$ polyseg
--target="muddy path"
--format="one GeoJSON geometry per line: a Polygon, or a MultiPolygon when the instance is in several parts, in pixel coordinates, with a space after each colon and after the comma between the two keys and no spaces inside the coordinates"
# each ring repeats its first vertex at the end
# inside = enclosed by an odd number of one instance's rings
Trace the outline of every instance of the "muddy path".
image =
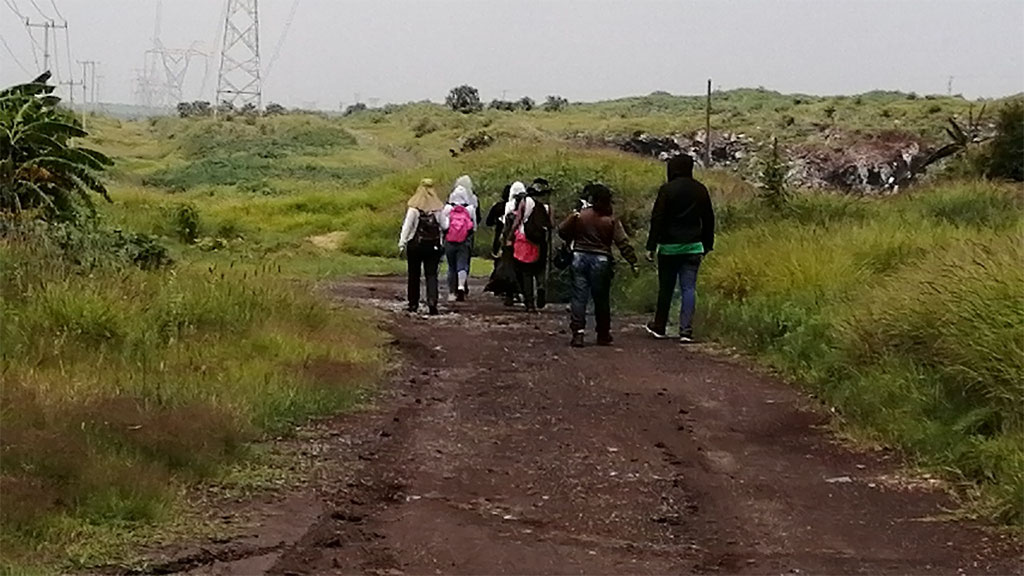
{"type": "Polygon", "coordinates": [[[800,574],[1021,574],[1020,553],[1013,537],[943,518],[953,503],[926,482],[909,482],[898,473],[898,458],[887,452],[858,453],[838,444],[828,431],[825,411],[787,385],[712,350],[649,340],[636,328],[617,323],[615,347],[568,349],[563,306],[533,317],[481,295],[436,319],[402,314],[403,279],[380,278],[339,284],[330,288],[334,298],[381,308],[403,361],[373,410],[320,424],[321,456],[331,462],[316,488],[267,504],[263,519],[248,537],[194,562],[166,567],[195,574],[635,574],[647,573],[800,574]]]}

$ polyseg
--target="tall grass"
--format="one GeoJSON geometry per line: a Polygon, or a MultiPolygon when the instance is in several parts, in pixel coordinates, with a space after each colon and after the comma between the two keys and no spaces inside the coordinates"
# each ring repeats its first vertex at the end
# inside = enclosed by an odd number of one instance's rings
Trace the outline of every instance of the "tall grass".
{"type": "Polygon", "coordinates": [[[60,559],[63,548],[77,546],[94,525],[130,527],[166,519],[173,509],[179,485],[210,477],[224,464],[245,456],[247,443],[267,434],[284,434],[305,419],[352,405],[381,368],[380,336],[362,313],[333,309],[294,284],[278,279],[275,265],[144,271],[107,262],[86,268],[70,259],[43,234],[8,234],[0,240],[0,298],[3,390],[0,445],[4,473],[0,474],[0,545],[8,563],[60,559]]]}
{"type": "MultiPolygon", "coordinates": [[[[800,207],[778,215],[750,206],[727,222],[717,249],[708,259],[701,273],[700,325],[705,335],[753,351],[836,406],[847,422],[863,434],[900,447],[924,465],[948,472],[971,487],[977,511],[1005,521],[1024,522],[1024,362],[1024,249],[1021,238],[1024,213],[1020,187],[972,183],[957,183],[918,191],[911,197],[862,202],[851,213],[847,200],[824,197],[799,202],[834,206],[823,213],[844,215],[805,221],[800,207]]],[[[652,282],[641,280],[630,304],[650,308],[652,282]]]]}
{"type": "MultiPolygon", "coordinates": [[[[711,188],[719,217],[720,241],[701,269],[698,329],[707,337],[742,347],[835,405],[851,431],[901,447],[920,464],[940,470],[968,485],[976,511],[1007,521],[1024,522],[1021,404],[1022,281],[1020,267],[1023,204],[1021,187],[973,181],[945,182],[881,200],[801,193],[780,210],[767,210],[756,200],[753,188],[729,175],[713,172],[698,175],[711,188]]],[[[144,187],[130,174],[111,189],[116,202],[105,214],[127,227],[169,236],[169,207],[184,199],[199,207],[202,235],[230,234],[244,239],[221,251],[197,255],[194,247],[177,247],[179,258],[212,263],[277,257],[301,276],[399,269],[394,256],[405,201],[421,177],[434,177],[442,194],[458,175],[469,172],[486,209],[508,182],[543,176],[556,185],[555,212],[563,215],[584,183],[599,179],[615,189],[617,210],[638,246],[642,246],[652,196],[664,177],[663,165],[651,160],[565,143],[576,132],[619,134],[645,129],[657,132],[686,131],[701,126],[698,100],[655,94],[647,97],[572,107],[560,114],[487,112],[466,116],[425,104],[360,114],[335,122],[359,140],[361,147],[302,148],[272,162],[274,174],[260,175],[268,194],[207,177],[178,182],[184,189],[172,197],[144,187]],[[288,171],[291,162],[316,162],[331,168],[365,164],[391,172],[368,181],[288,171]],[[494,146],[453,158],[446,153],[459,137],[481,129],[498,137],[494,146]],[[331,234],[336,248],[316,247],[309,238],[331,234]],[[416,137],[412,127],[426,120],[436,129],[416,137]]],[[[945,114],[963,113],[970,104],[959,98],[920,98],[898,93],[874,93],[848,98],[793,97],[755,89],[719,95],[715,124],[756,133],[775,132],[786,115],[798,120],[779,134],[782,139],[815,139],[827,120],[840,128],[880,130],[903,124],[939,137],[945,114]],[[832,121],[826,118],[827,107],[836,107],[832,121]]],[[[169,158],[133,132],[145,157],[133,159],[137,173],[185,175],[186,159],[201,165],[215,154],[186,152],[179,146],[169,158]]],[[[657,283],[650,269],[637,279],[616,278],[616,303],[624,310],[651,312],[657,283]]],[[[174,147],[191,125],[169,119],[152,130],[174,147]]],[[[110,138],[118,151],[128,148],[119,136],[110,138]]]]}

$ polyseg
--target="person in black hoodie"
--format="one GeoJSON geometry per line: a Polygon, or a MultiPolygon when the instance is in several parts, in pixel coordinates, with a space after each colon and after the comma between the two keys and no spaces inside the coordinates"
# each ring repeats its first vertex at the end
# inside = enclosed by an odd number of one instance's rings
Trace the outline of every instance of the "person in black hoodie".
{"type": "Polygon", "coordinates": [[[667,164],[667,182],[660,188],[652,211],[649,236],[647,241],[648,261],[657,256],[659,287],[657,306],[654,320],[646,325],[647,331],[657,339],[667,338],[666,330],[669,312],[677,281],[680,286],[682,303],[680,313],[680,343],[692,342],[692,323],[695,309],[697,272],[704,256],[714,249],[715,215],[707,188],[693,177],[694,158],[684,154],[671,158],[667,164]]]}

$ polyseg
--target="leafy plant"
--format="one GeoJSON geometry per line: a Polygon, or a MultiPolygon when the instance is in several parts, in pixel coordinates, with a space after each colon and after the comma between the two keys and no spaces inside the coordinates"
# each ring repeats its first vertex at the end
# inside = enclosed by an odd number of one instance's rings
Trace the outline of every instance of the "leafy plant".
{"type": "Polygon", "coordinates": [[[985,175],[990,178],[1007,179],[1017,181],[1024,181],[1024,100],[1018,100],[1005,105],[1000,111],[996,127],[997,133],[988,144],[988,148],[985,157],[985,175]]]}
{"type": "Polygon", "coordinates": [[[190,244],[195,242],[199,235],[200,216],[197,209],[192,203],[182,203],[175,209],[173,221],[175,230],[182,241],[190,244]]]}
{"type": "Polygon", "coordinates": [[[773,138],[771,150],[763,165],[760,175],[760,198],[771,208],[777,210],[789,203],[789,193],[786,184],[788,169],[779,152],[777,139],[773,138]]]}
{"type": "Polygon", "coordinates": [[[568,107],[569,103],[567,99],[557,95],[549,95],[542,107],[543,110],[549,112],[557,112],[563,110],[568,107]]]}
{"type": "Polygon", "coordinates": [[[483,109],[478,90],[472,86],[466,85],[462,85],[452,89],[446,98],[445,104],[452,110],[466,114],[478,112],[483,109]]]}
{"type": "Polygon", "coordinates": [[[73,219],[81,205],[93,210],[91,193],[97,194],[110,201],[107,191],[97,174],[113,163],[108,157],[92,149],[74,146],[71,139],[84,137],[88,135],[70,114],[58,108],[60,99],[53,95],[54,87],[47,84],[51,75],[47,72],[29,83],[10,87],[0,92],[0,212],[19,214],[27,210],[39,210],[40,217],[51,219],[73,219]]]}

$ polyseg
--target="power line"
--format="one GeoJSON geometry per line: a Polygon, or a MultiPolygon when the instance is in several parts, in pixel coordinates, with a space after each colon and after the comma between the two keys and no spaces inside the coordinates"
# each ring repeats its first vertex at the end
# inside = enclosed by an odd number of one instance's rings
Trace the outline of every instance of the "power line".
{"type": "Polygon", "coordinates": [[[6,40],[0,35],[0,42],[16,63],[26,75],[32,75],[32,73],[22,64],[8,44],[6,40]]]}
{"type": "Polygon", "coordinates": [[[16,4],[11,1],[13,0],[4,0],[8,7],[18,16],[19,20],[24,20],[25,16],[21,13],[16,4]]]}
{"type": "Polygon", "coordinates": [[[50,2],[54,9],[59,19],[66,21],[66,19],[62,14],[57,6],[55,0],[50,0],[50,2]]]}
{"type": "Polygon", "coordinates": [[[263,75],[263,82],[265,83],[269,77],[271,71],[280,54],[288,33],[296,15],[300,0],[294,0],[280,37],[276,45],[273,53],[267,65],[267,67],[263,75]]]}
{"type": "Polygon", "coordinates": [[[42,11],[35,0],[30,0],[31,4],[35,7],[39,14],[43,16],[44,19],[51,19],[49,15],[42,11]]]}

